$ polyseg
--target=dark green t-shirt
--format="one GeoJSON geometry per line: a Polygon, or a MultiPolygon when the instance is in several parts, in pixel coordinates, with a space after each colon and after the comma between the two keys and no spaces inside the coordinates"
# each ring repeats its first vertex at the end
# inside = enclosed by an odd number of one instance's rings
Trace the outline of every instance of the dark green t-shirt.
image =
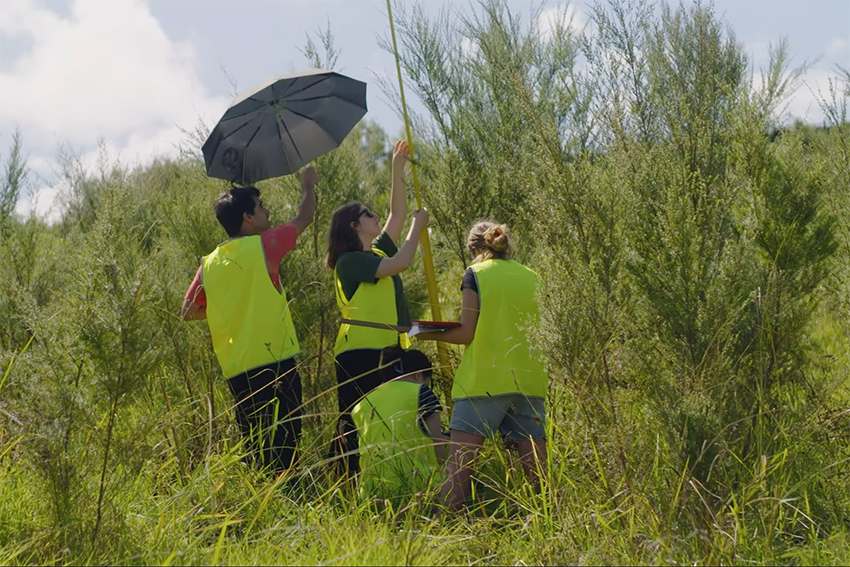
{"type": "MultiPolygon", "coordinates": [[[[384,258],[370,250],[368,251],[355,251],[342,254],[337,260],[336,271],[341,283],[347,301],[353,297],[361,282],[377,283],[378,279],[375,277],[379,264],[384,258]]],[[[408,305],[404,293],[403,282],[399,274],[392,276],[395,292],[395,299],[398,317],[398,325],[407,326],[411,325],[408,305]]],[[[389,235],[384,231],[372,241],[372,247],[384,252],[388,257],[394,256],[399,250],[389,235]]]]}

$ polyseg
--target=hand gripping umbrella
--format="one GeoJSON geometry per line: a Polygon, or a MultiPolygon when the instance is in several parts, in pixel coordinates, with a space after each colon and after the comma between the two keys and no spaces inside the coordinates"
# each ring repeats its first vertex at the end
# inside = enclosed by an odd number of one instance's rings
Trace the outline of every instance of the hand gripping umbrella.
{"type": "Polygon", "coordinates": [[[249,185],[261,180],[293,173],[315,159],[339,146],[350,131],[367,112],[366,97],[366,84],[331,71],[316,69],[309,69],[298,73],[277,77],[237,97],[231,104],[202,147],[207,173],[211,177],[224,179],[234,184],[249,185]]]}

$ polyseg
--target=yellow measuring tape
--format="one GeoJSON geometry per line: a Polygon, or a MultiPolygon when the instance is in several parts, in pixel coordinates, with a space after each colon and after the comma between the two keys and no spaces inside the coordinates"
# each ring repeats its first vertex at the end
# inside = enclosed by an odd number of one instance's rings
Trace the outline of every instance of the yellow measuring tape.
{"type": "MultiPolygon", "coordinates": [[[[397,45],[391,8],[391,0],[387,0],[387,7],[401,99],[407,139],[411,163],[411,168],[417,203],[417,208],[422,209],[422,204],[416,166],[414,160],[414,147],[411,134],[405,98],[397,45]]],[[[420,238],[424,252],[424,267],[431,310],[432,320],[442,321],[442,317],[431,251],[429,235],[427,229],[422,231],[420,238]]],[[[450,393],[453,380],[453,370],[449,361],[448,351],[445,343],[437,342],[439,364],[448,382],[447,403],[451,406],[451,398],[450,393]]]]}

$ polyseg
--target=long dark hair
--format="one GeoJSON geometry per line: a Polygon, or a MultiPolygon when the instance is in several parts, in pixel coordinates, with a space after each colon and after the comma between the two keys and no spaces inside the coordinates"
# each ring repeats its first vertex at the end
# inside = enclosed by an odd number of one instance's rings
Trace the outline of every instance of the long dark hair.
{"type": "Polygon", "coordinates": [[[362,243],[357,233],[351,226],[352,222],[359,223],[360,215],[365,207],[361,202],[356,201],[347,204],[336,210],[332,215],[328,237],[327,252],[325,261],[328,268],[333,270],[340,256],[347,252],[363,250],[362,243]]]}

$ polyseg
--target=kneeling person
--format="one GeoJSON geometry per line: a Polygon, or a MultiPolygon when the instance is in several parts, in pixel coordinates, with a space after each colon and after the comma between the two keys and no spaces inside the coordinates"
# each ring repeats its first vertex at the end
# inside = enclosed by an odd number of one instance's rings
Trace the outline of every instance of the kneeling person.
{"type": "Polygon", "coordinates": [[[363,498],[395,498],[413,494],[431,486],[438,487],[442,479],[437,460],[444,461],[448,438],[441,431],[439,414],[443,409],[429,386],[432,372],[431,363],[421,351],[389,347],[381,352],[381,366],[387,381],[369,393],[353,408],[352,417],[358,431],[361,464],[360,493],[363,498]]]}

